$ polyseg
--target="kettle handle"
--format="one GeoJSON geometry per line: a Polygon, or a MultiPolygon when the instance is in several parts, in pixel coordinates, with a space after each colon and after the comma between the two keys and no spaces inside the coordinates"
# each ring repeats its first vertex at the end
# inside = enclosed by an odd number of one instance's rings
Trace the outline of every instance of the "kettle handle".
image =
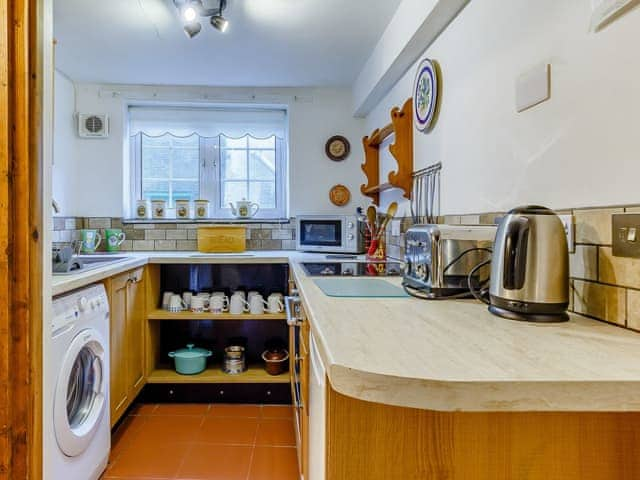
{"type": "Polygon", "coordinates": [[[529,219],[525,217],[520,217],[508,223],[503,249],[504,268],[503,275],[503,287],[508,290],[519,290],[523,288],[526,276],[526,268],[530,227],[529,219]]]}

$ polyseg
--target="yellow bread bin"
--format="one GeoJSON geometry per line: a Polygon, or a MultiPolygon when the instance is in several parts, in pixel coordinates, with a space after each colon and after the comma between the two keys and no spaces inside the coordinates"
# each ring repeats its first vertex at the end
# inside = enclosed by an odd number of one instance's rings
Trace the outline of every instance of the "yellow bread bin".
{"type": "Polygon", "coordinates": [[[198,251],[204,253],[237,253],[246,251],[246,227],[240,226],[212,226],[210,227],[199,227],[197,233],[198,251]]]}

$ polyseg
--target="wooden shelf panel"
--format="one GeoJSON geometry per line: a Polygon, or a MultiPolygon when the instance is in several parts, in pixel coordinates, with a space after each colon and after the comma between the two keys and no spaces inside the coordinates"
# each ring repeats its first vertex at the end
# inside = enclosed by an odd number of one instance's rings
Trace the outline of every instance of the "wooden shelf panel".
{"type": "Polygon", "coordinates": [[[389,183],[383,183],[385,184],[381,184],[368,188],[367,188],[362,192],[365,194],[372,194],[381,192],[389,190],[397,187],[389,183]]]}
{"type": "Polygon", "coordinates": [[[238,321],[247,320],[275,320],[279,321],[284,320],[287,318],[285,313],[275,314],[268,314],[268,313],[257,315],[247,313],[243,314],[232,314],[226,313],[218,314],[214,314],[210,312],[196,313],[188,311],[182,312],[171,312],[161,309],[157,309],[150,311],[147,315],[148,320],[207,320],[234,320],[238,321]]]}
{"type": "Polygon", "coordinates": [[[369,138],[368,142],[370,146],[377,146],[384,142],[386,138],[387,138],[394,133],[394,126],[392,122],[381,129],[375,130],[369,138]]]}
{"type": "Polygon", "coordinates": [[[178,384],[227,383],[240,384],[247,383],[274,384],[289,383],[290,380],[289,371],[277,376],[269,375],[264,369],[262,365],[250,365],[247,371],[237,375],[230,375],[223,372],[219,364],[213,364],[207,368],[204,372],[194,375],[182,375],[175,372],[175,370],[167,365],[162,365],[151,372],[147,379],[147,383],[156,384],[178,384]]]}

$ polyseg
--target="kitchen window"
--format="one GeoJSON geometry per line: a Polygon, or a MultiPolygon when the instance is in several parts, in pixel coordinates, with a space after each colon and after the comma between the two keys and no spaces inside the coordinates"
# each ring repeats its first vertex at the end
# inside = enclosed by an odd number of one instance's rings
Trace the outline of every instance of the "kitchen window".
{"type": "Polygon", "coordinates": [[[138,199],[161,199],[166,201],[170,218],[175,208],[175,200],[184,199],[192,200],[209,199],[212,218],[233,218],[229,204],[245,198],[261,206],[256,218],[286,218],[286,113],[282,110],[239,110],[130,107],[129,114],[131,167],[132,171],[131,193],[132,205],[138,199]]]}

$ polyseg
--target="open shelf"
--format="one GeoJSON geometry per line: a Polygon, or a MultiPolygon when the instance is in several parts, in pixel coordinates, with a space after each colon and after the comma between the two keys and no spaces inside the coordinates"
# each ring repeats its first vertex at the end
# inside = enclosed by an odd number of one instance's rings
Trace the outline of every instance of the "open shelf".
{"type": "Polygon", "coordinates": [[[285,313],[273,314],[268,313],[256,315],[248,313],[240,314],[232,314],[228,313],[214,314],[210,312],[196,313],[190,311],[178,312],[171,312],[161,309],[156,309],[149,312],[146,317],[150,320],[171,320],[175,321],[186,320],[236,320],[240,321],[245,320],[276,320],[281,321],[287,318],[285,313]]]}
{"type": "Polygon", "coordinates": [[[194,375],[182,375],[175,372],[175,370],[168,365],[161,365],[150,373],[147,379],[147,383],[158,384],[190,384],[213,383],[219,384],[228,383],[241,384],[246,383],[271,384],[290,383],[289,371],[277,376],[269,375],[264,369],[262,365],[255,364],[249,366],[248,370],[240,374],[234,375],[230,375],[223,372],[219,364],[211,364],[204,372],[194,375]]]}
{"type": "Polygon", "coordinates": [[[413,181],[412,177],[413,165],[413,99],[409,98],[401,108],[395,106],[391,111],[391,123],[379,129],[374,130],[370,135],[363,138],[365,161],[361,166],[368,182],[361,185],[361,192],[370,198],[375,205],[379,205],[379,198],[380,192],[395,188],[403,189],[404,197],[410,199],[413,181]],[[394,135],[394,143],[389,146],[389,151],[396,160],[398,167],[397,171],[388,172],[388,182],[380,182],[380,146],[390,135],[394,135]]]}

